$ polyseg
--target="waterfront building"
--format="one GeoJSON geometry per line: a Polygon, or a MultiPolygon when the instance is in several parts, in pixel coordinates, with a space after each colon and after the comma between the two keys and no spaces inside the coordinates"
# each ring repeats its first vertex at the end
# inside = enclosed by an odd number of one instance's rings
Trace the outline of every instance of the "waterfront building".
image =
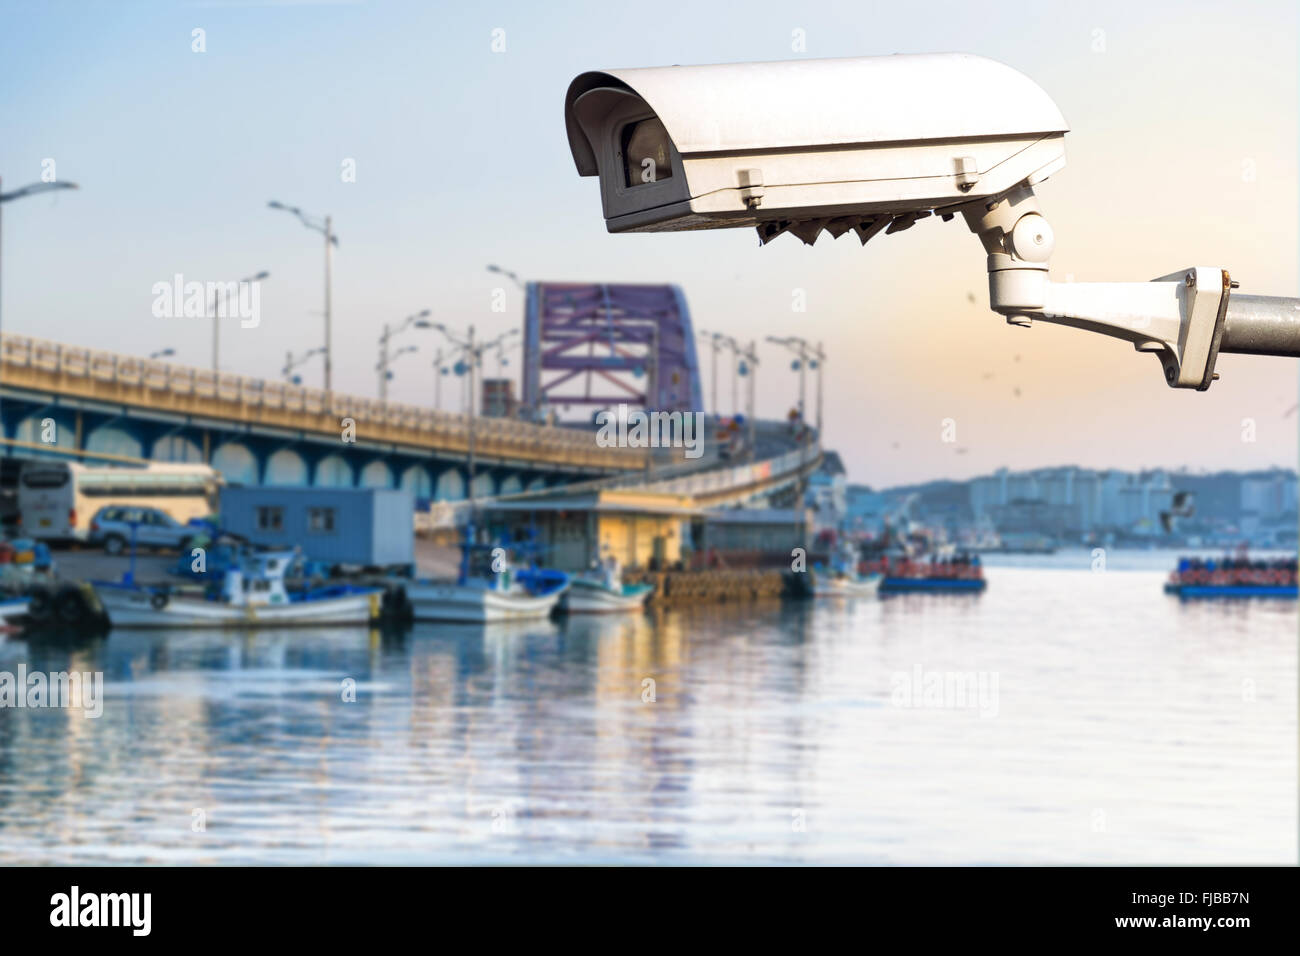
{"type": "Polygon", "coordinates": [[[239,535],[257,546],[276,549],[300,547],[307,558],[325,563],[384,567],[414,565],[414,501],[410,492],[402,489],[356,488],[323,488],[280,486],[225,486],[220,491],[220,519],[222,530],[239,535]]]}

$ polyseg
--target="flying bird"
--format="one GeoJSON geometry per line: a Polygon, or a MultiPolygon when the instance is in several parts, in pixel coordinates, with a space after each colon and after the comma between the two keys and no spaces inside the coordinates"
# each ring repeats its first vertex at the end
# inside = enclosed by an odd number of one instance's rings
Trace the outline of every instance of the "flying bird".
{"type": "Polygon", "coordinates": [[[1170,511],[1161,511],[1160,516],[1161,525],[1166,534],[1172,534],[1176,526],[1176,519],[1180,517],[1190,517],[1194,515],[1194,503],[1192,493],[1187,491],[1178,491],[1173,494],[1170,511]]]}

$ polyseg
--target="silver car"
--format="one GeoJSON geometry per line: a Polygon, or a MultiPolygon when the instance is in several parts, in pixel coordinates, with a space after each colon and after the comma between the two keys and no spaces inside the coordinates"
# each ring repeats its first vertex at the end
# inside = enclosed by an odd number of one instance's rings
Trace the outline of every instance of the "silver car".
{"type": "Polygon", "coordinates": [[[97,511],[90,524],[88,541],[92,544],[102,545],[106,553],[113,555],[121,554],[131,546],[133,539],[136,547],[160,548],[186,550],[195,533],[195,529],[181,524],[165,512],[157,508],[126,506],[107,506],[97,511]]]}

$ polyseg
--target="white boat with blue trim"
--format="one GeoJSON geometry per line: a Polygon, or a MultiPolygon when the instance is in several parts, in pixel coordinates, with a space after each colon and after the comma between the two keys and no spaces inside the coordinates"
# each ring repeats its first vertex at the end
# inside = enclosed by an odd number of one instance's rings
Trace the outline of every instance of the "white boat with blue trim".
{"type": "Polygon", "coordinates": [[[879,573],[865,577],[854,574],[836,573],[818,570],[814,572],[814,595],[818,597],[847,598],[869,598],[877,595],[883,578],[879,573]]]}
{"type": "Polygon", "coordinates": [[[344,584],[291,592],[285,588],[285,573],[299,555],[294,551],[268,551],[242,555],[237,563],[227,570],[219,587],[199,592],[160,586],[137,585],[128,578],[122,582],[94,582],[95,592],[114,627],[209,627],[224,628],[277,627],[308,625],[364,624],[381,617],[383,589],[344,584]]]}
{"type": "Polygon", "coordinates": [[[600,568],[590,574],[574,576],[563,602],[563,609],[569,613],[609,613],[632,612],[641,610],[655,587],[651,584],[626,584],[622,581],[620,565],[611,557],[607,557],[600,568]]]}
{"type": "Polygon", "coordinates": [[[569,587],[572,579],[561,571],[525,570],[516,572],[503,571],[484,578],[463,576],[456,581],[415,581],[404,586],[415,620],[471,623],[483,623],[543,619],[549,616],[569,587]]]}

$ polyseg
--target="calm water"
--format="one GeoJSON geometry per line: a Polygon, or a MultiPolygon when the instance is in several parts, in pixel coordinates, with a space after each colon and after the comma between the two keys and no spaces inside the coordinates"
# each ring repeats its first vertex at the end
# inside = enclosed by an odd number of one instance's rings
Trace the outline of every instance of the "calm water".
{"type": "Polygon", "coordinates": [[[855,603],[696,609],[653,617],[485,628],[419,626],[398,636],[343,629],[249,634],[115,632],[107,641],[61,650],[0,641],[0,670],[104,670],[106,709],[97,721],[69,711],[0,709],[0,863],[855,862],[1293,862],[1296,857],[1296,613],[1294,603],[1181,603],[1160,593],[1167,555],[1111,561],[1111,571],[1093,573],[1083,552],[1048,560],[1054,567],[993,566],[982,597],[914,595],[855,603]],[[952,674],[984,694],[940,693],[952,674]],[[357,702],[343,703],[340,687],[355,679],[357,702]],[[194,809],[204,810],[206,830],[193,831],[194,809]]]}

